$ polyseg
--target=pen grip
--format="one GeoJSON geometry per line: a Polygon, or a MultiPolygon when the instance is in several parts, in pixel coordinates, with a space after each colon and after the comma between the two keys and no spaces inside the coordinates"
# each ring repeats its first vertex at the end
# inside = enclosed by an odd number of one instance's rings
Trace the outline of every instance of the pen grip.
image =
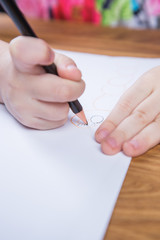
{"type": "MultiPolygon", "coordinates": [[[[0,3],[5,11],[11,18],[13,20],[19,31],[23,36],[29,36],[33,37],[38,38],[30,26],[22,13],[17,6],[15,1],[13,0],[0,0],[0,3]]],[[[82,107],[78,100],[76,100],[72,102],[69,102],[69,105],[71,109],[75,114],[79,113],[82,109],[82,107]]],[[[50,74],[58,75],[56,66],[53,62],[51,65],[47,66],[43,66],[43,67],[47,73],[52,73],[50,74]]]]}

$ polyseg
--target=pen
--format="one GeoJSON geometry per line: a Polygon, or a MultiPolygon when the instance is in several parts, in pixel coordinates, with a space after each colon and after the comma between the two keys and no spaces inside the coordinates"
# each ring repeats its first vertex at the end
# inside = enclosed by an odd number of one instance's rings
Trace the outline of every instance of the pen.
{"type": "MultiPolygon", "coordinates": [[[[0,2],[2,6],[5,11],[11,18],[17,27],[20,33],[25,36],[29,36],[37,38],[37,36],[32,29],[22,13],[19,9],[14,0],[0,0],[0,2]]],[[[86,118],[82,107],[79,101],[77,100],[73,101],[68,103],[72,111],[87,125],[88,123],[86,118]]],[[[55,74],[53,75],[58,75],[56,66],[53,62],[53,64],[46,66],[42,66],[45,70],[48,73],[55,74]]]]}

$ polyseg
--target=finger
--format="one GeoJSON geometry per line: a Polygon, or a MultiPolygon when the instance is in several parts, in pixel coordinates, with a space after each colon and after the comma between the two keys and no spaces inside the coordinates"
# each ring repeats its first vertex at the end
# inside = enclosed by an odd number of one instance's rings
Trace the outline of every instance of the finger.
{"type": "Polygon", "coordinates": [[[76,64],[73,60],[68,57],[62,54],[56,53],[55,54],[55,58],[54,63],[55,63],[57,67],[58,75],[63,78],[69,79],[75,81],[80,81],[82,77],[81,71],[78,69],[76,64]]]}
{"type": "Polygon", "coordinates": [[[145,99],[152,93],[152,88],[151,81],[146,77],[141,77],[133,86],[129,88],[126,92],[120,99],[110,114],[97,130],[95,136],[96,141],[100,143],[103,139],[104,138],[108,136],[126,117],[130,115],[133,110],[145,99]]]}
{"type": "Polygon", "coordinates": [[[20,36],[12,40],[9,45],[10,52],[15,66],[18,71],[25,73],[39,74],[45,72],[43,68],[39,66],[42,65],[50,65],[54,60],[54,53],[50,47],[48,46],[46,42],[40,39],[29,37],[20,36]]]}
{"type": "Polygon", "coordinates": [[[68,114],[69,110],[69,105],[66,103],[52,103],[46,102],[36,101],[32,110],[34,114],[34,117],[42,119],[48,121],[61,121],[67,119],[68,114]]]}
{"type": "Polygon", "coordinates": [[[153,122],[145,128],[138,134],[133,138],[127,142],[126,141],[123,145],[123,152],[128,156],[135,157],[144,153],[151,148],[155,146],[160,143],[160,115],[158,115],[158,116],[154,122],[153,122]]]}
{"type": "Polygon", "coordinates": [[[22,94],[23,96],[20,97],[21,101],[14,101],[11,106],[9,102],[6,102],[6,107],[11,114],[22,124],[25,126],[32,128],[39,129],[50,129],[58,127],[62,125],[67,121],[68,117],[69,106],[66,102],[66,104],[61,103],[63,104],[55,103],[55,104],[36,101],[33,99],[26,96],[22,94]]]}
{"type": "Polygon", "coordinates": [[[50,74],[44,74],[40,76],[34,76],[30,82],[30,84],[28,84],[29,91],[31,96],[35,99],[48,102],[69,102],[74,100],[78,98],[83,93],[85,88],[85,84],[83,80],[79,82],[67,80],[68,79],[63,79],[57,76],[50,74]]]}
{"type": "Polygon", "coordinates": [[[106,153],[110,154],[114,154],[120,151],[122,148],[123,143],[134,137],[136,135],[146,126],[154,120],[159,113],[160,108],[158,104],[156,103],[160,101],[160,96],[159,91],[157,91],[153,94],[152,94],[146,99],[135,109],[131,115],[121,122],[113,132],[107,137],[103,139],[103,150],[106,153]]]}
{"type": "Polygon", "coordinates": [[[60,121],[50,121],[45,119],[37,118],[31,118],[33,119],[29,119],[27,122],[27,120],[24,122],[22,122],[23,125],[27,127],[39,130],[48,130],[57,128],[62,126],[66,123],[68,119],[67,118],[60,121]]]}

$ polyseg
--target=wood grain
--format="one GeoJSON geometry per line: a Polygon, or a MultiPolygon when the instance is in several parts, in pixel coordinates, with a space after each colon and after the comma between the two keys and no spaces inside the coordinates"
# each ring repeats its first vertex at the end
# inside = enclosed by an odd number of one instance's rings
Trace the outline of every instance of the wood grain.
{"type": "MultiPolygon", "coordinates": [[[[160,240],[160,144],[143,155],[132,160],[125,180],[113,213],[109,227],[103,240],[155,240],[160,240]]],[[[54,48],[76,51],[93,53],[104,54],[115,56],[155,57],[160,57],[160,31],[156,30],[147,30],[143,31],[137,30],[131,30],[120,28],[113,29],[87,24],[58,21],[29,20],[33,28],[39,36],[45,40],[54,48]]],[[[0,17],[0,39],[4,40],[8,42],[19,34],[15,27],[9,18],[2,14],[0,17]]]]}

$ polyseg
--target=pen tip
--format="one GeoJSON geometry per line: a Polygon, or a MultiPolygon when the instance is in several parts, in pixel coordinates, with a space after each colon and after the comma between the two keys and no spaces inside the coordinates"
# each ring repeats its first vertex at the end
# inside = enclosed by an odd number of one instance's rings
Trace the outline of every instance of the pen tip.
{"type": "Polygon", "coordinates": [[[76,114],[85,124],[86,125],[88,125],[88,122],[85,115],[83,109],[82,111],[76,114]]]}

